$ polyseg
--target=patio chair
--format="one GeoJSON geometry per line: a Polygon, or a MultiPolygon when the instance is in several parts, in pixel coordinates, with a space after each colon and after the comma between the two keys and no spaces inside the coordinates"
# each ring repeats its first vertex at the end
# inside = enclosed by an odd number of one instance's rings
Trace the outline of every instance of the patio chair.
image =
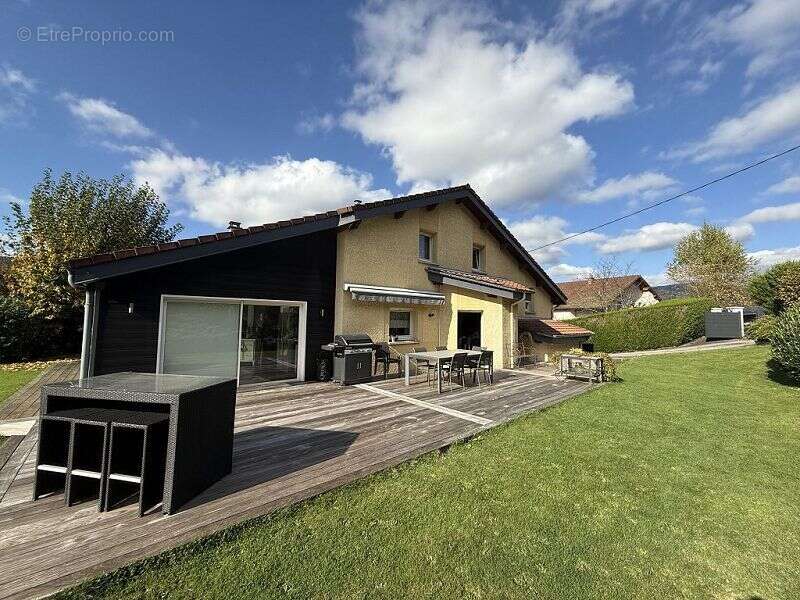
{"type": "Polygon", "coordinates": [[[378,367],[380,364],[383,368],[384,379],[388,379],[388,372],[391,365],[396,363],[398,375],[402,373],[402,363],[403,359],[399,356],[392,356],[391,349],[386,342],[378,344],[375,348],[375,361],[374,374],[377,375],[378,367]]]}
{"type": "MultiPolygon", "coordinates": [[[[418,373],[420,369],[426,369],[426,378],[429,382],[430,371],[436,369],[435,364],[431,364],[430,361],[423,359],[414,359],[417,370],[418,373]]],[[[427,352],[427,349],[424,347],[414,347],[411,352],[427,352]]]]}
{"type": "Polygon", "coordinates": [[[490,384],[493,383],[493,351],[485,350],[481,352],[480,356],[469,358],[474,359],[468,363],[468,368],[471,372],[473,379],[473,383],[477,383],[480,387],[480,378],[479,373],[483,372],[486,383],[490,384]]]}
{"type": "Polygon", "coordinates": [[[465,352],[454,353],[453,358],[441,365],[441,376],[444,380],[445,373],[447,375],[448,385],[448,390],[452,389],[452,380],[454,375],[459,378],[462,387],[465,387],[465,367],[468,354],[465,352]]]}

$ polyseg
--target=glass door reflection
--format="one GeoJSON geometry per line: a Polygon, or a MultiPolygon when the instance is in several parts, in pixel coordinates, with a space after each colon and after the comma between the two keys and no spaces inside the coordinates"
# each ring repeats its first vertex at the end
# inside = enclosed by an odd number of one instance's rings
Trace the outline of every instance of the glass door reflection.
{"type": "Polygon", "coordinates": [[[242,312],[239,384],[246,385],[293,379],[297,378],[299,335],[299,306],[244,304],[242,312]]]}

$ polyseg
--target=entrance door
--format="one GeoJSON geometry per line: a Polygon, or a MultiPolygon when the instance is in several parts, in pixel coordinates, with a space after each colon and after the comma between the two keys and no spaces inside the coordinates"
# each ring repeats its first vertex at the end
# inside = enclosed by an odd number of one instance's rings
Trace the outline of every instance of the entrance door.
{"type": "Polygon", "coordinates": [[[460,349],[470,349],[475,346],[481,346],[481,312],[471,312],[459,311],[457,317],[457,347],[460,349]]]}

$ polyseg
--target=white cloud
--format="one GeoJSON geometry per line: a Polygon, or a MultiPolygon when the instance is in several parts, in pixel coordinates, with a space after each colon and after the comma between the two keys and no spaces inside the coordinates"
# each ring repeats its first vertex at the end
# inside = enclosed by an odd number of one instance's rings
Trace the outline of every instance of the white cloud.
{"type": "MultiPolygon", "coordinates": [[[[567,221],[560,217],[538,215],[525,220],[507,224],[509,229],[525,248],[530,250],[539,246],[554,242],[571,234],[566,230],[567,221]]],[[[567,253],[566,246],[573,244],[591,244],[603,240],[605,236],[594,232],[590,232],[564,242],[532,252],[534,259],[543,264],[551,264],[563,258],[567,253]]]]}
{"type": "Polygon", "coordinates": [[[690,61],[688,62],[692,65],[689,78],[685,81],[684,86],[687,92],[694,94],[699,94],[704,92],[709,88],[713,81],[717,79],[724,66],[722,61],[709,60],[704,61],[695,71],[694,64],[690,61]]]}
{"type": "Polygon", "coordinates": [[[382,147],[392,161],[399,184],[438,186],[469,182],[494,205],[527,204],[566,189],[583,187],[591,179],[593,152],[585,138],[568,131],[575,124],[618,115],[633,105],[633,86],[617,74],[608,72],[584,72],[575,55],[564,45],[536,37],[528,31],[497,21],[493,15],[474,5],[443,1],[432,1],[372,3],[357,16],[360,29],[358,70],[362,81],[353,90],[350,109],[343,115],[343,125],[359,133],[365,142],[382,147]]]}
{"type": "Polygon", "coordinates": [[[750,212],[739,219],[740,222],[747,223],[760,223],[782,221],[796,220],[800,219],[800,202],[781,205],[763,207],[750,212]]]}
{"type": "Polygon", "coordinates": [[[0,65],[0,123],[19,118],[24,115],[29,104],[30,95],[35,91],[36,87],[35,81],[27,76],[21,71],[5,65],[0,65]]]}
{"type": "Polygon", "coordinates": [[[666,272],[665,272],[643,275],[643,277],[648,284],[652,286],[656,286],[667,285],[675,282],[667,276],[666,272]]]}
{"type": "Polygon", "coordinates": [[[193,218],[221,227],[233,220],[249,225],[276,221],[333,209],[350,204],[355,200],[375,200],[390,197],[390,193],[384,189],[373,189],[371,175],[332,162],[318,159],[295,160],[287,156],[279,156],[260,164],[228,165],[154,149],[147,157],[133,161],[130,166],[137,184],[147,182],[163,197],[174,203],[184,203],[193,218]]]}
{"type": "Polygon", "coordinates": [[[775,264],[791,260],[800,260],[800,245],[794,247],[790,247],[767,250],[762,250],[749,253],[748,256],[757,260],[759,264],[759,268],[764,269],[768,268],[775,264]]]}
{"type": "Polygon", "coordinates": [[[789,55],[797,55],[800,39],[800,6],[796,0],[755,0],[737,4],[722,10],[704,23],[699,33],[700,41],[724,44],[731,43],[735,44],[740,52],[752,56],[747,71],[748,76],[762,75],[782,63],[786,64],[789,55]]]}
{"type": "Polygon", "coordinates": [[[597,245],[597,250],[604,254],[637,251],[652,251],[671,247],[684,236],[698,228],[694,224],[684,223],[661,222],[647,225],[635,231],[611,238],[601,242],[597,245]]]}
{"type": "Polygon", "coordinates": [[[667,153],[666,157],[681,158],[691,158],[696,162],[700,162],[740,154],[757,149],[760,145],[780,139],[790,140],[800,134],[800,83],[795,85],[761,101],[743,115],[726,119],[715,125],[704,140],[690,144],[667,153]]]}
{"type": "Polygon", "coordinates": [[[11,202],[19,203],[23,202],[22,198],[15,195],[8,190],[4,188],[0,188],[0,203],[13,203],[11,202]]]}
{"type": "Polygon", "coordinates": [[[677,182],[663,173],[648,171],[635,175],[627,175],[618,179],[608,179],[594,189],[581,192],[577,195],[578,201],[588,203],[597,203],[623,197],[634,198],[638,196],[652,197],[653,193],[659,193],[674,186],[677,182]]]}
{"type": "Polygon", "coordinates": [[[100,98],[82,98],[66,92],[59,95],[58,99],[65,102],[71,114],[78,119],[81,124],[90,130],[97,133],[109,134],[119,138],[132,137],[145,138],[153,136],[153,132],[142,124],[137,118],[116,108],[111,102],[100,98]]]}
{"type": "Polygon", "coordinates": [[[800,193],[800,176],[793,176],[787,178],[780,182],[769,187],[766,191],[769,194],[779,194],[800,193]]]}
{"type": "Polygon", "coordinates": [[[2,66],[0,69],[0,86],[9,87],[15,87],[28,92],[33,92],[35,89],[35,82],[21,71],[17,69],[13,69],[7,66],[2,66]]]}
{"type": "Polygon", "coordinates": [[[587,278],[591,276],[594,271],[593,267],[589,266],[576,266],[564,263],[560,263],[548,267],[546,269],[549,276],[558,282],[561,282],[587,278]]]}
{"type": "Polygon", "coordinates": [[[297,131],[303,134],[310,135],[320,131],[323,132],[330,132],[336,124],[336,118],[330,113],[324,113],[326,114],[304,117],[297,125],[297,131]]]}
{"type": "Polygon", "coordinates": [[[640,10],[642,20],[647,21],[654,17],[659,19],[674,0],[566,0],[562,5],[557,18],[557,33],[562,36],[579,36],[588,37],[595,27],[622,16],[631,9],[636,8],[640,10]]]}
{"type": "Polygon", "coordinates": [[[738,241],[744,241],[750,239],[755,235],[755,231],[752,225],[746,222],[736,222],[725,227],[725,231],[734,239],[738,241]]]}

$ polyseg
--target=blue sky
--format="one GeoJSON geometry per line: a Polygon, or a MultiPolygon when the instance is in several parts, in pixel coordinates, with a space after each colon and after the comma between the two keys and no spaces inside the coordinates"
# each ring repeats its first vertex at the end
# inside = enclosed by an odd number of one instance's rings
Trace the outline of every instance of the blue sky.
{"type": "MultiPolygon", "coordinates": [[[[371,199],[470,182],[529,249],[658,200],[800,142],[800,0],[744,0],[740,3],[660,0],[576,0],[571,2],[495,3],[445,1],[341,3],[147,2],[127,3],[4,0],[0,48],[0,215],[7,213],[9,200],[26,198],[44,169],[85,171],[97,177],[123,172],[154,186],[190,235],[223,229],[228,220],[257,224],[371,199]]],[[[660,284],[673,241],[705,221],[728,227],[763,264],[800,256],[800,151],[704,191],[565,244],[534,253],[556,280],[571,279],[607,256],[660,284]]]]}

